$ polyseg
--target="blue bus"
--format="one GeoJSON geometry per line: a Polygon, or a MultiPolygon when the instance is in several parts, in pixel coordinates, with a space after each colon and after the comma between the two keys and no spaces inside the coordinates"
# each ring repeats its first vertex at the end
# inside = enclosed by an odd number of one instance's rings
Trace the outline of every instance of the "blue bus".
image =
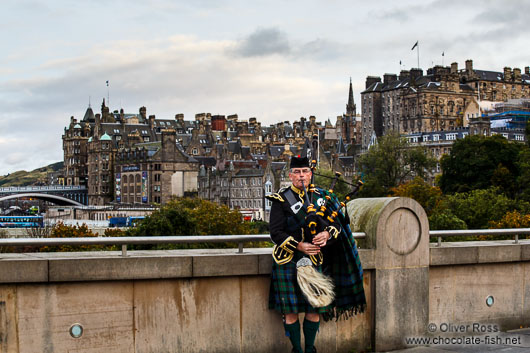
{"type": "Polygon", "coordinates": [[[109,219],[109,227],[136,227],[137,223],[145,218],[146,217],[140,216],[136,216],[138,217],[113,217],[109,219]]]}
{"type": "Polygon", "coordinates": [[[44,222],[43,221],[43,216],[0,216],[0,228],[32,228],[43,227],[44,222]]]}

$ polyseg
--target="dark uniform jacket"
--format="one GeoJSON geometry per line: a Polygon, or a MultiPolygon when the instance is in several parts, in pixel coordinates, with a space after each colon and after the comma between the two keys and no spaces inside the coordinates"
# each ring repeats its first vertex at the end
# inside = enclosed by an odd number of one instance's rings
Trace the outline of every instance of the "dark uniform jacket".
{"type": "MultiPolygon", "coordinates": [[[[292,260],[294,253],[299,242],[304,241],[308,241],[306,234],[305,238],[303,229],[305,224],[306,209],[308,205],[303,191],[292,185],[290,187],[281,189],[278,193],[267,195],[266,198],[272,201],[269,227],[271,238],[275,245],[273,252],[274,260],[279,264],[283,264],[292,260]]],[[[317,208],[323,201],[322,197],[324,192],[322,189],[316,188],[313,202],[317,208]]],[[[335,226],[330,226],[326,228],[333,238],[337,238],[341,228],[338,224],[335,226]]],[[[322,254],[320,253],[316,256],[309,256],[313,263],[318,264],[322,263],[322,254]]]]}

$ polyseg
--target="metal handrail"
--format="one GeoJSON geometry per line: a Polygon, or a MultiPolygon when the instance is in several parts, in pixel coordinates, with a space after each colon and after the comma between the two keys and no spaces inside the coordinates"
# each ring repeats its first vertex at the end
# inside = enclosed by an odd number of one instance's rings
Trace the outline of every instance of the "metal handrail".
{"type": "MultiPolygon", "coordinates": [[[[6,238],[0,239],[0,246],[50,246],[73,245],[81,246],[82,245],[122,245],[122,255],[127,257],[127,245],[148,244],[162,244],[217,243],[238,243],[239,253],[243,253],[243,244],[255,241],[264,241],[268,242],[272,238],[267,234],[260,234],[258,235],[211,235],[199,236],[195,235],[191,236],[170,236],[124,237],[104,237],[100,236],[94,237],[66,238],[6,238]]],[[[353,233],[354,238],[364,238],[366,233],[353,233]]]]}
{"type": "Polygon", "coordinates": [[[446,237],[455,236],[467,236],[490,235],[513,235],[515,244],[519,244],[519,235],[530,235],[530,228],[512,228],[508,229],[485,229],[463,230],[437,230],[429,232],[430,237],[438,237],[437,246],[441,246],[441,242],[442,238],[446,237]]]}
{"type": "MultiPolygon", "coordinates": [[[[243,244],[249,242],[258,241],[269,242],[271,237],[267,234],[259,234],[257,235],[235,235],[175,236],[131,237],[107,237],[101,236],[93,237],[71,238],[0,238],[0,246],[49,246],[72,245],[121,245],[122,249],[122,255],[127,257],[127,245],[146,244],[180,244],[184,243],[188,244],[193,243],[238,243],[239,253],[243,253],[243,244]]],[[[441,239],[445,237],[458,236],[497,235],[513,235],[515,244],[519,243],[519,235],[530,235],[530,228],[514,228],[512,229],[486,229],[464,230],[438,230],[429,232],[429,236],[438,238],[437,246],[441,246],[441,239]]],[[[365,232],[354,232],[353,237],[357,239],[361,239],[366,237],[365,232]]]]}

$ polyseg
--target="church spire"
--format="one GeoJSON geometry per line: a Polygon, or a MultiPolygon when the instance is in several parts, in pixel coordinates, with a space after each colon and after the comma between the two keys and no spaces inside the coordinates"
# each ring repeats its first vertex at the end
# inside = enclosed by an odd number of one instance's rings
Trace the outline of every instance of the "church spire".
{"type": "Polygon", "coordinates": [[[353,94],[352,81],[351,76],[350,78],[349,93],[348,102],[346,106],[346,115],[351,116],[355,116],[356,114],[356,106],[354,102],[353,94]]]}

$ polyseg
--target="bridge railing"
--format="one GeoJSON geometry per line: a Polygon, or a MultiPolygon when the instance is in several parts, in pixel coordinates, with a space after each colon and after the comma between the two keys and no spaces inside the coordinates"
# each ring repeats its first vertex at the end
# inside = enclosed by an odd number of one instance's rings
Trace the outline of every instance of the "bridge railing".
{"type": "MultiPolygon", "coordinates": [[[[80,246],[85,245],[121,245],[122,249],[122,256],[127,256],[127,245],[152,244],[182,244],[205,243],[238,243],[238,253],[243,253],[243,244],[251,242],[269,242],[271,237],[267,234],[260,234],[258,235],[215,235],[199,236],[195,235],[191,236],[158,236],[136,237],[91,237],[69,238],[10,238],[0,239],[0,246],[11,246],[15,247],[32,246],[51,246],[74,245],[80,246]]],[[[366,233],[353,233],[354,238],[364,238],[366,233]]]]}
{"type": "Polygon", "coordinates": [[[86,190],[85,186],[74,185],[66,186],[58,185],[56,186],[34,186],[12,187],[0,187],[0,193],[4,193],[9,192],[9,193],[16,192],[39,191],[71,191],[86,190]]]}
{"type": "Polygon", "coordinates": [[[437,238],[437,246],[440,247],[441,246],[442,238],[457,236],[462,236],[467,237],[485,235],[509,235],[514,237],[514,242],[515,244],[519,243],[519,235],[530,235],[530,228],[511,228],[509,229],[486,229],[464,230],[437,230],[429,232],[429,236],[437,238]]]}
{"type": "MultiPolygon", "coordinates": [[[[200,236],[196,235],[190,236],[158,236],[136,237],[101,237],[61,238],[10,238],[0,239],[0,246],[11,246],[16,247],[33,246],[90,245],[121,245],[122,251],[122,256],[127,256],[127,245],[150,244],[182,244],[205,243],[238,243],[238,253],[243,253],[244,243],[255,242],[270,242],[270,237],[267,233],[258,235],[216,235],[200,236]]],[[[514,244],[519,243],[519,235],[530,235],[530,228],[515,228],[513,229],[488,229],[466,230],[447,230],[429,231],[429,237],[438,239],[437,246],[441,246],[442,238],[456,236],[462,236],[467,237],[481,235],[510,235],[514,237],[514,244]]],[[[357,239],[361,239],[366,237],[365,232],[354,232],[353,237],[357,239]]]]}

